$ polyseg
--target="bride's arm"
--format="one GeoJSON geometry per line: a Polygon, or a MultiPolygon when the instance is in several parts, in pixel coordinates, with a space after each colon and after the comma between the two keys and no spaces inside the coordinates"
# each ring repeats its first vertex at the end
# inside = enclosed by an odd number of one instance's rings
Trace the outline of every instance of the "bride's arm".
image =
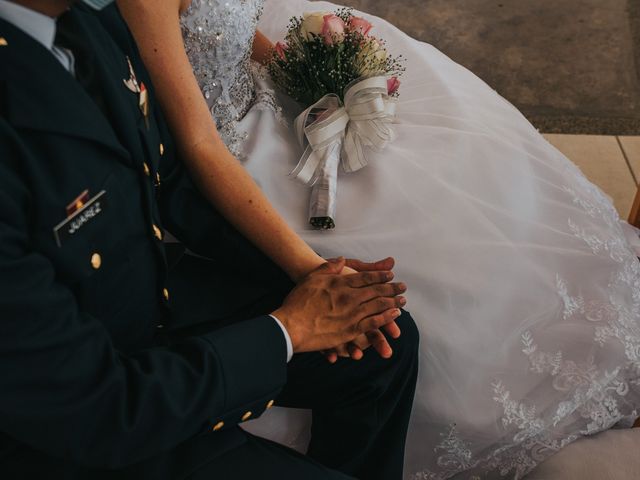
{"type": "Polygon", "coordinates": [[[266,63],[270,57],[271,52],[273,48],[273,43],[263,34],[258,30],[256,33],[253,44],[252,59],[262,64],[266,64],[266,63]]]}
{"type": "Polygon", "coordinates": [[[166,116],[182,157],[198,186],[215,208],[247,238],[284,270],[292,279],[297,280],[304,276],[324,262],[286,223],[278,214],[246,171],[227,149],[220,137],[193,72],[185,51],[179,21],[179,10],[187,5],[189,0],[118,0],[118,5],[136,40],[144,62],[153,80],[159,101],[166,116]]]}

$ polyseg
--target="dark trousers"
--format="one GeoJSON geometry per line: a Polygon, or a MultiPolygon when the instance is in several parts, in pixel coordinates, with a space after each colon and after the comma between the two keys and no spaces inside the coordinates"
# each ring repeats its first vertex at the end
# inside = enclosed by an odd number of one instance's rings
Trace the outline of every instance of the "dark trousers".
{"type": "MultiPolygon", "coordinates": [[[[339,359],[336,364],[329,364],[320,353],[296,354],[288,365],[288,381],[275,403],[280,406],[311,409],[313,413],[312,437],[307,456],[303,456],[286,448],[243,432],[248,439],[243,445],[211,461],[190,478],[195,479],[253,479],[258,475],[262,480],[311,479],[341,479],[353,477],[365,480],[401,480],[405,441],[415,388],[418,365],[418,331],[410,315],[405,311],[397,321],[402,331],[400,339],[389,339],[394,355],[389,359],[383,359],[372,349],[367,350],[362,360],[339,359]]],[[[215,321],[191,326],[176,333],[193,334],[273,311],[294,285],[278,271],[264,277],[268,269],[251,278],[261,286],[270,285],[259,296],[233,313],[215,321]]],[[[186,258],[186,265],[197,261],[186,258]]]]}

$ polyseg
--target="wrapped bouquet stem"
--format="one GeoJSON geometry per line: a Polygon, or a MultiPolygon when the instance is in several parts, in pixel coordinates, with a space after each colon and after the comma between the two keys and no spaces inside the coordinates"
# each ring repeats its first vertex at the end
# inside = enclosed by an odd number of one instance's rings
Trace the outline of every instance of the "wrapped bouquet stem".
{"type": "Polygon", "coordinates": [[[381,40],[369,35],[372,25],[364,19],[353,16],[350,9],[342,9],[335,13],[315,13],[292,19],[285,43],[278,43],[267,67],[274,81],[283,91],[308,107],[295,121],[295,130],[304,152],[291,177],[310,187],[309,221],[314,228],[330,229],[335,227],[337,204],[337,187],[339,166],[346,173],[356,172],[368,164],[366,153],[367,148],[382,150],[393,140],[396,102],[400,83],[397,77],[405,70],[400,64],[401,59],[389,56],[381,40]]]}

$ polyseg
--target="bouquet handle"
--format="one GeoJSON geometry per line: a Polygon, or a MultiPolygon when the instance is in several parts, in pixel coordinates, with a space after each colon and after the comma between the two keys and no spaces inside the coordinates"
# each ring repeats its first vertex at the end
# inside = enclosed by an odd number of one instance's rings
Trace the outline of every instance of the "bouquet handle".
{"type": "Polygon", "coordinates": [[[309,215],[310,223],[314,228],[327,230],[335,228],[335,220],[337,199],[338,168],[340,161],[340,145],[335,145],[327,154],[320,169],[319,175],[315,183],[312,187],[309,208],[309,215]]]}

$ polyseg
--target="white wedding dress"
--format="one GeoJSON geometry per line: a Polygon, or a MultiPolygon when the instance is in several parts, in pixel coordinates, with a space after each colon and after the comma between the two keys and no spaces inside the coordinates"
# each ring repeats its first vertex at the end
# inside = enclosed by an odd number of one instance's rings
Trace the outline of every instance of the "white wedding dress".
{"type": "MultiPolygon", "coordinates": [[[[269,89],[268,81],[249,61],[251,42],[263,7],[259,28],[274,41],[283,39],[289,17],[308,11],[334,10],[334,4],[298,0],[195,0],[181,19],[186,46],[196,74],[224,138],[284,218],[322,256],[344,255],[369,260],[395,256],[397,278],[409,284],[408,306],[421,332],[421,364],[405,464],[406,478],[431,479],[521,478],[539,463],[574,440],[614,426],[629,426],[640,414],[640,264],[629,242],[638,234],[620,219],[609,199],[566,158],[548,143],[513,106],[470,72],[427,44],[413,40],[385,21],[366,15],[375,25],[372,33],[387,40],[390,51],[408,58],[400,92],[398,138],[382,152],[368,152],[371,164],[359,172],[339,177],[336,230],[314,232],[307,224],[309,189],[287,178],[303,152],[288,124],[302,108],[269,89]]],[[[250,427],[252,431],[302,449],[309,417],[299,412],[272,409],[250,427]]]]}

